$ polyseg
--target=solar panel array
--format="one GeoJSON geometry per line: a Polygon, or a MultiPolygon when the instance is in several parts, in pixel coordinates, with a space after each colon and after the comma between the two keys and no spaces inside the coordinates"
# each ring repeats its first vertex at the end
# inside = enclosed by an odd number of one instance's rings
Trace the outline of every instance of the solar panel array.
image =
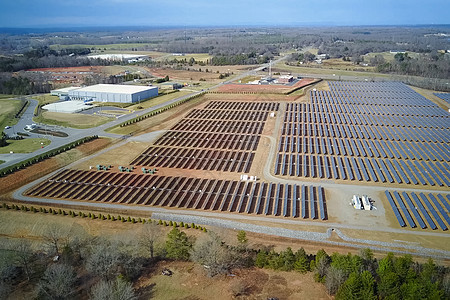
{"type": "Polygon", "coordinates": [[[404,192],[400,193],[396,191],[390,191],[386,190],[385,193],[391,208],[398,222],[401,227],[421,228],[422,229],[430,228],[434,230],[440,229],[447,232],[450,220],[449,214],[450,208],[450,195],[446,195],[429,193],[428,194],[411,192],[410,193],[404,192]]]}
{"type": "Polygon", "coordinates": [[[194,109],[188,115],[175,125],[161,137],[150,147],[133,160],[130,164],[142,166],[221,171],[249,173],[264,126],[270,111],[275,111],[279,109],[279,104],[272,102],[246,102],[224,101],[212,101],[203,109],[194,109]]]}
{"type": "Polygon", "coordinates": [[[281,132],[274,172],[278,175],[372,182],[437,186],[450,187],[450,130],[450,117],[447,112],[402,83],[392,82],[329,82],[330,91],[311,91],[311,103],[288,103],[281,132]]]}
{"type": "Polygon", "coordinates": [[[324,191],[321,186],[312,186],[262,182],[194,178],[174,176],[161,176],[145,174],[123,173],[108,171],[63,170],[29,189],[25,194],[35,197],[113,203],[199,209],[223,212],[233,212],[262,215],[326,220],[328,216],[324,191]]]}
{"type": "Polygon", "coordinates": [[[434,95],[447,102],[448,103],[450,103],[450,93],[434,93],[434,95]]]}

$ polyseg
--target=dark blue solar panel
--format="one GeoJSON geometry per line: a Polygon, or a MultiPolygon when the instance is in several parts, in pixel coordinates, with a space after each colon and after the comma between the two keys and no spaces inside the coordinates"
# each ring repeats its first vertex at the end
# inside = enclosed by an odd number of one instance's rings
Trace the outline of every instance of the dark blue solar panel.
{"type": "Polygon", "coordinates": [[[297,185],[294,184],[293,187],[292,204],[292,216],[294,217],[298,217],[297,209],[299,200],[297,194],[297,185]]]}
{"type": "Polygon", "coordinates": [[[386,196],[390,204],[395,216],[397,219],[401,227],[405,227],[406,225],[391,195],[388,191],[385,191],[386,196]]]}
{"type": "Polygon", "coordinates": [[[419,193],[420,196],[427,207],[429,212],[431,213],[438,224],[441,228],[441,229],[445,231],[448,229],[447,227],[442,220],[435,209],[423,193],[419,193]]]}
{"type": "Polygon", "coordinates": [[[414,192],[410,194],[414,200],[415,203],[419,209],[421,213],[425,218],[431,229],[432,228],[433,230],[437,229],[437,227],[428,213],[424,207],[422,203],[415,193],[414,192]]]}
{"type": "Polygon", "coordinates": [[[302,185],[301,190],[302,209],[302,217],[303,219],[306,218],[306,204],[307,206],[306,197],[306,186],[304,185],[302,185]]]}
{"type": "Polygon", "coordinates": [[[310,186],[310,216],[312,219],[316,219],[316,214],[315,210],[316,210],[315,202],[314,191],[314,187],[312,186],[310,186]]]}
{"type": "Polygon", "coordinates": [[[411,200],[406,192],[402,192],[402,195],[409,207],[415,218],[418,222],[422,229],[426,228],[426,226],[423,220],[417,211],[417,209],[413,204],[411,200]]]}
{"type": "Polygon", "coordinates": [[[288,216],[288,204],[289,198],[288,200],[289,189],[289,185],[287,184],[285,184],[284,200],[283,211],[283,215],[284,217],[288,216]]]}
{"type": "Polygon", "coordinates": [[[268,184],[268,192],[266,198],[265,212],[264,210],[265,215],[268,215],[269,213],[269,209],[270,205],[271,197],[272,188],[274,184],[268,184]]]}
{"type": "Polygon", "coordinates": [[[450,224],[450,219],[448,213],[447,213],[439,202],[433,194],[429,193],[428,196],[432,201],[437,209],[441,214],[446,221],[449,226],[450,224]]]}
{"type": "Polygon", "coordinates": [[[324,200],[323,189],[320,185],[318,188],[318,196],[320,211],[320,216],[322,220],[325,220],[326,218],[324,203],[324,200]]]}
{"type": "Polygon", "coordinates": [[[403,202],[403,201],[397,191],[395,191],[393,192],[395,199],[396,197],[397,203],[398,203],[410,226],[410,227],[415,228],[416,226],[416,225],[409,212],[403,202]]]}

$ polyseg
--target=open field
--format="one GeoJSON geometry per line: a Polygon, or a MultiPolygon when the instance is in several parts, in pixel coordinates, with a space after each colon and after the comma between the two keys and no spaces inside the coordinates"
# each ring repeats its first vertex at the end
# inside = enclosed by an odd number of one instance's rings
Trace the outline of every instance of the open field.
{"type": "Polygon", "coordinates": [[[5,98],[1,99],[0,100],[0,131],[3,131],[4,127],[8,125],[9,126],[16,124],[18,119],[15,118],[16,113],[19,111],[25,102],[21,100],[6,100],[10,97],[6,96],[5,98]]]}
{"type": "Polygon", "coordinates": [[[25,138],[27,139],[19,140],[7,140],[8,144],[8,145],[4,147],[0,147],[0,154],[10,153],[10,151],[14,152],[15,153],[31,153],[40,148],[49,145],[51,141],[47,139],[43,138],[25,138]]]}
{"type": "Polygon", "coordinates": [[[275,65],[273,71],[279,70],[291,72],[295,74],[324,74],[328,75],[335,74],[337,81],[339,78],[339,76],[347,76],[362,77],[370,79],[374,77],[379,77],[388,79],[391,75],[372,72],[351,71],[332,69],[322,68],[318,66],[307,67],[293,66],[286,65],[286,64],[282,62],[275,65]]]}
{"type": "Polygon", "coordinates": [[[32,98],[36,100],[39,102],[39,105],[43,105],[56,102],[60,100],[58,96],[53,96],[49,94],[42,94],[44,95],[39,95],[32,98]]]}
{"type": "Polygon", "coordinates": [[[137,282],[138,288],[144,289],[149,288],[148,295],[155,299],[210,299],[213,294],[215,299],[234,299],[233,290],[236,290],[238,285],[243,285],[245,291],[236,299],[268,299],[275,296],[281,299],[329,299],[324,286],[322,284],[315,282],[311,274],[300,274],[296,272],[279,272],[263,269],[254,268],[246,270],[237,270],[232,274],[235,276],[219,276],[212,278],[207,277],[202,267],[193,263],[163,262],[158,263],[154,270],[149,278],[142,278],[137,282]],[[170,277],[162,276],[160,271],[164,268],[168,268],[175,273],[170,277]]]}
{"type": "Polygon", "coordinates": [[[321,66],[320,64],[320,68],[334,69],[339,70],[358,71],[362,71],[361,70],[370,72],[374,71],[374,67],[367,66],[357,65],[351,62],[345,61],[341,59],[325,59],[327,60],[323,60],[321,66]]]}
{"type": "Polygon", "coordinates": [[[194,57],[195,61],[199,62],[201,61],[207,63],[205,62],[213,57],[207,53],[187,53],[183,55],[174,55],[171,53],[164,53],[164,54],[160,56],[155,58],[156,61],[163,60],[175,60],[173,59],[181,60],[185,60],[185,59],[189,62],[190,59],[194,57]]]}
{"type": "Polygon", "coordinates": [[[36,122],[66,127],[70,127],[82,129],[96,127],[108,122],[113,119],[104,116],[94,115],[90,115],[78,113],[63,113],[44,111],[39,117],[35,117],[32,119],[36,122]]]}
{"type": "Polygon", "coordinates": [[[182,88],[181,90],[171,93],[167,94],[163,94],[149,100],[139,103],[137,103],[127,107],[128,110],[132,110],[145,109],[154,106],[158,105],[165,102],[191,93],[191,91],[184,91],[182,88]]]}

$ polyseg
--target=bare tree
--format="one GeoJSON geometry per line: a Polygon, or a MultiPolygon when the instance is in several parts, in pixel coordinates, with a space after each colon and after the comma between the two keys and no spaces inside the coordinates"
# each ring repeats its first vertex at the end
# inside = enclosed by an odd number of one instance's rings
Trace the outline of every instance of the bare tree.
{"type": "Polygon", "coordinates": [[[333,267],[329,267],[326,273],[325,285],[329,294],[332,295],[336,294],[339,288],[346,280],[346,276],[344,271],[340,269],[337,269],[333,267]]]}
{"type": "Polygon", "coordinates": [[[17,242],[15,242],[10,246],[11,250],[15,252],[15,262],[22,268],[25,273],[27,277],[27,280],[30,280],[30,278],[33,272],[33,264],[35,257],[35,255],[31,247],[31,245],[29,241],[25,240],[21,240],[17,242]]]}
{"type": "Polygon", "coordinates": [[[103,280],[99,281],[91,290],[91,300],[132,300],[137,299],[134,289],[131,283],[126,281],[121,277],[117,277],[115,281],[112,282],[103,280]]]}
{"type": "Polygon", "coordinates": [[[61,227],[54,224],[49,227],[48,232],[45,233],[43,237],[45,241],[45,243],[49,246],[51,254],[58,255],[59,255],[64,244],[68,243],[68,236],[63,230],[61,227]]]}
{"type": "Polygon", "coordinates": [[[119,271],[119,265],[121,256],[119,252],[116,247],[112,247],[109,243],[105,242],[100,242],[99,245],[93,247],[90,254],[86,260],[86,269],[94,274],[99,276],[105,279],[113,277],[117,275],[119,271]]]}
{"type": "Polygon", "coordinates": [[[204,265],[209,276],[213,276],[229,272],[232,268],[240,266],[242,262],[241,254],[228,248],[221,240],[219,236],[213,232],[210,231],[207,236],[198,240],[194,245],[191,255],[191,257],[194,261],[204,265]]]}
{"type": "Polygon", "coordinates": [[[77,279],[77,275],[73,267],[69,265],[63,264],[51,264],[46,270],[38,286],[39,292],[44,298],[55,299],[67,299],[75,293],[74,285],[77,279]]]}
{"type": "Polygon", "coordinates": [[[147,248],[151,258],[154,258],[155,246],[157,242],[161,240],[161,231],[160,226],[159,226],[154,222],[150,222],[152,223],[147,223],[143,225],[139,234],[139,244],[144,247],[147,248]]]}

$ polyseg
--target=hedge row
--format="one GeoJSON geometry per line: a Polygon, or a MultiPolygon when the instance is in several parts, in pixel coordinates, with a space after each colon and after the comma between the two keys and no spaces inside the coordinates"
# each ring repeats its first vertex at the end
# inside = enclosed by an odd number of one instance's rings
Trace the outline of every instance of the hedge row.
{"type": "Polygon", "coordinates": [[[148,113],[143,115],[124,122],[118,125],[121,127],[124,127],[138,122],[146,119],[150,117],[158,114],[189,101],[193,99],[197,98],[206,93],[204,92],[197,94],[179,101],[156,110],[154,110],[148,113]]]}
{"type": "Polygon", "coordinates": [[[152,220],[151,218],[147,219],[143,218],[136,218],[128,216],[124,216],[118,215],[116,216],[108,214],[97,214],[90,212],[89,213],[83,212],[78,212],[71,210],[67,211],[62,209],[55,209],[51,208],[47,209],[42,207],[37,208],[33,206],[30,207],[23,205],[20,206],[15,204],[10,205],[3,203],[1,207],[4,209],[8,210],[12,209],[13,210],[28,212],[49,214],[66,216],[86,218],[103,220],[127,222],[135,224],[138,223],[144,224],[147,223],[154,223],[158,225],[165,226],[197,229],[202,231],[207,232],[206,227],[199,226],[194,223],[189,224],[182,222],[178,223],[174,221],[152,220]]]}
{"type": "Polygon", "coordinates": [[[52,150],[48,151],[44,153],[23,161],[2,169],[0,169],[0,177],[6,176],[14,172],[32,165],[33,164],[37,163],[71,149],[84,143],[99,138],[95,135],[86,137],[52,150]]]}
{"type": "Polygon", "coordinates": [[[27,106],[28,106],[29,102],[30,101],[26,100],[18,112],[16,113],[15,118],[20,118],[21,115],[27,106]]]}

